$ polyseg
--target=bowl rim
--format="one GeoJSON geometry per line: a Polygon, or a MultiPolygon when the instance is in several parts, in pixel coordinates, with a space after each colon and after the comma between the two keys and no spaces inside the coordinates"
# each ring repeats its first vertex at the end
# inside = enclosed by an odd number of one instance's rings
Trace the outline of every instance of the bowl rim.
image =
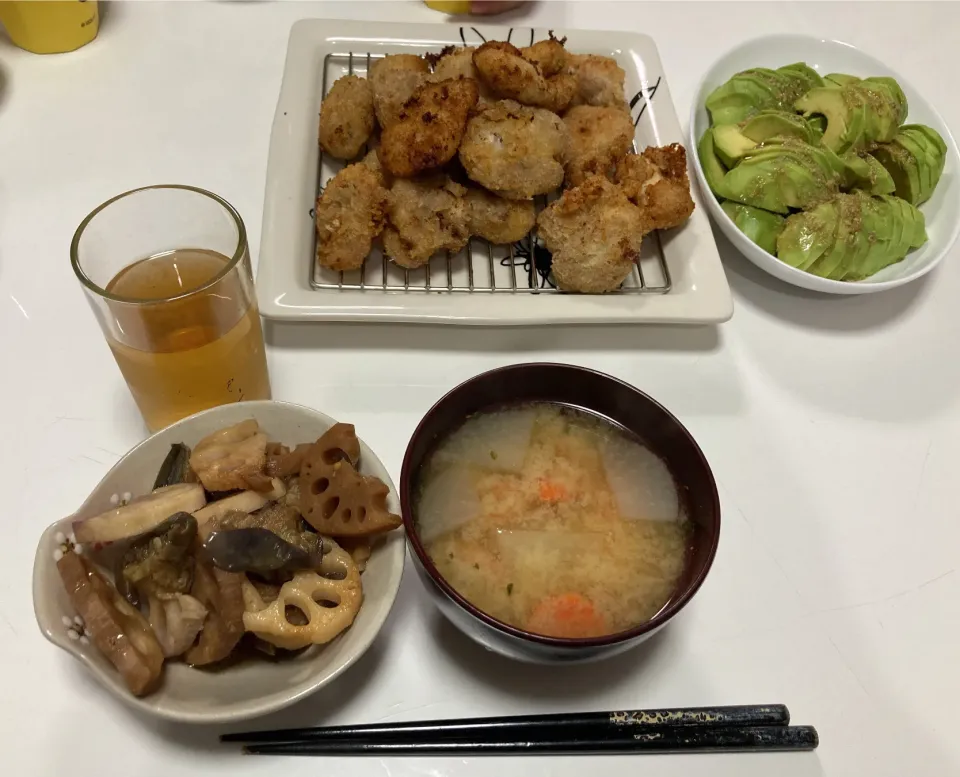
{"type": "MultiPolygon", "coordinates": [[[[700,159],[696,131],[696,118],[704,101],[707,78],[716,67],[740,51],[763,42],[785,41],[833,45],[850,49],[894,74],[896,80],[922,99],[926,106],[942,127],[944,139],[947,145],[947,158],[952,157],[960,173],[960,148],[942,115],[914,84],[885,62],[855,45],[839,39],[800,34],[780,33],[752,37],[727,49],[709,64],[696,85],[690,111],[688,135],[697,178],[705,199],[709,199],[707,207],[714,219],[721,221],[721,225],[742,235],[735,223],[720,207],[714,194],[707,184],[700,159]]],[[[814,288],[809,279],[824,292],[851,294],[861,293],[865,290],[876,292],[892,289],[913,281],[929,273],[942,262],[960,236],[960,218],[954,218],[953,228],[938,256],[927,264],[900,278],[872,282],[867,279],[854,282],[840,281],[816,276],[782,262],[778,258],[751,242],[749,248],[756,249],[756,256],[778,263],[783,274],[781,280],[806,288],[814,288]]],[[[740,252],[746,255],[747,251],[734,243],[740,252]]]]}
{"type": "Polygon", "coordinates": [[[706,456],[689,431],[668,409],[637,387],[601,371],[570,364],[551,362],[528,362],[500,367],[485,371],[462,382],[448,391],[430,407],[418,424],[409,441],[403,459],[400,480],[400,498],[406,539],[431,579],[449,599],[474,617],[500,633],[523,641],[551,647],[572,649],[605,647],[628,642],[640,636],[656,631],[684,608],[699,590],[712,567],[719,543],[721,514],[719,495],[715,479],[706,456]],[[711,490],[710,508],[716,516],[716,529],[711,538],[705,561],[683,593],[647,620],[629,629],[598,637],[574,638],[551,637],[512,626],[486,613],[457,592],[440,573],[424,548],[414,523],[411,491],[413,446],[425,433],[425,427],[430,417],[455,396],[481,380],[506,373],[544,368],[557,369],[590,374],[625,388],[642,401],[650,403],[670,421],[685,438],[707,473],[711,490]]]}
{"type": "MultiPolygon", "coordinates": [[[[382,615],[368,626],[369,635],[364,639],[322,678],[312,677],[286,692],[235,703],[228,709],[190,711],[171,709],[151,702],[151,695],[137,697],[125,689],[119,690],[103,679],[104,670],[92,663],[87,655],[80,652],[74,643],[60,634],[51,624],[49,601],[43,590],[46,584],[40,559],[42,554],[49,551],[48,540],[81,513],[101,484],[127,459],[159,434],[180,427],[197,418],[222,412],[225,407],[249,409],[254,417],[256,408],[279,407],[331,424],[337,423],[337,419],[311,407],[297,403],[270,399],[223,405],[199,411],[145,437],[124,453],[93,487],[78,509],[70,515],[53,522],[40,533],[30,581],[35,618],[42,635],[51,643],[82,664],[106,693],[139,713],[182,724],[205,725],[221,725],[255,719],[289,707],[334,682],[366,653],[379,636],[395,605],[405,569],[405,545],[398,531],[389,533],[381,553],[389,551],[400,560],[393,559],[391,564],[399,566],[395,583],[389,583],[387,595],[383,598],[382,615]]],[[[386,475],[386,485],[399,500],[399,493],[386,466],[369,445],[359,437],[362,446],[371,454],[379,470],[386,475]]]]}

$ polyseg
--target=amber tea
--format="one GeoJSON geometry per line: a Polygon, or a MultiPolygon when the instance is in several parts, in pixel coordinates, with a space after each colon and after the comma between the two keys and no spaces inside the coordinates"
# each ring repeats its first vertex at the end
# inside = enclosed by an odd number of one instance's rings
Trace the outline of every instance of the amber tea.
{"type": "Polygon", "coordinates": [[[212,281],[227,269],[228,258],[212,250],[182,249],[142,259],[121,270],[106,286],[107,293],[142,304],[108,301],[107,306],[114,315],[119,336],[107,333],[108,343],[150,430],[155,430],[202,409],[247,399],[269,399],[270,388],[258,309],[241,273],[229,274],[206,289],[190,294],[212,281]]]}

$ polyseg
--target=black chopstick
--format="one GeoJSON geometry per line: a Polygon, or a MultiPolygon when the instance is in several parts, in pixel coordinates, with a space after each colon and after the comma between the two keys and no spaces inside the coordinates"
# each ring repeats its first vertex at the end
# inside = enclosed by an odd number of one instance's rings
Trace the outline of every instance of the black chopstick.
{"type": "Polygon", "coordinates": [[[470,718],[275,730],[226,734],[219,738],[224,742],[267,743],[271,742],[362,741],[407,741],[417,738],[432,740],[466,739],[471,740],[557,738],[572,735],[588,738],[602,738],[625,731],[634,732],[646,728],[667,726],[680,727],[707,727],[734,726],[747,727],[786,726],[790,721],[789,711],[783,704],[663,709],[470,718]]]}
{"type": "Polygon", "coordinates": [[[669,726],[647,729],[618,738],[584,738],[570,737],[530,740],[473,742],[469,741],[375,742],[319,741],[249,744],[242,749],[246,755],[363,755],[396,756],[400,755],[431,756],[497,755],[506,754],[661,754],[707,752],[801,751],[815,749],[819,742],[817,731],[810,726],[725,727],[669,726]]]}

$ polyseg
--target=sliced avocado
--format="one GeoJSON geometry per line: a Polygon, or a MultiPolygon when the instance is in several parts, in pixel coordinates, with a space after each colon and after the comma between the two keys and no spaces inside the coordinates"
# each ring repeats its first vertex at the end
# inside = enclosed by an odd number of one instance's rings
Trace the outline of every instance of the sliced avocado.
{"type": "Polygon", "coordinates": [[[861,80],[859,77],[847,74],[839,73],[830,73],[823,77],[825,82],[841,87],[847,84],[857,82],[861,80]]]}
{"type": "Polygon", "coordinates": [[[944,168],[946,155],[946,145],[939,133],[929,127],[922,125],[903,125],[893,141],[897,143],[908,139],[924,151],[923,156],[916,159],[921,170],[921,178],[926,180],[925,188],[922,201],[929,199],[939,182],[944,168]]]}
{"type": "Polygon", "coordinates": [[[788,217],[777,240],[777,256],[783,262],[798,269],[805,270],[822,256],[833,245],[838,225],[838,210],[830,203],[825,203],[807,212],[799,213],[788,217]]]}
{"type": "Polygon", "coordinates": [[[859,87],[876,88],[883,88],[888,98],[892,101],[889,108],[895,111],[895,124],[899,127],[906,119],[909,108],[906,96],[898,82],[893,77],[874,76],[862,79],[859,83],[859,87]]]}
{"type": "Polygon", "coordinates": [[[921,125],[904,125],[891,142],[878,145],[871,153],[890,174],[895,184],[896,195],[914,205],[918,205],[929,199],[939,182],[945,162],[946,145],[936,131],[921,125]]]}
{"type": "Polygon", "coordinates": [[[736,74],[708,95],[705,104],[714,125],[738,124],[757,112],[766,109],[789,109],[798,97],[810,88],[811,84],[821,83],[804,70],[774,70],[767,68],[752,68],[736,74]]]}
{"type": "Polygon", "coordinates": [[[871,143],[889,141],[896,135],[897,129],[906,116],[907,103],[902,91],[894,79],[880,77],[845,83],[842,87],[813,89],[795,102],[794,108],[805,115],[822,114],[827,118],[827,127],[823,137],[823,144],[839,153],[851,149],[858,150],[868,147],[871,143]]]}
{"type": "Polygon", "coordinates": [[[759,143],[777,137],[794,137],[812,143],[817,141],[816,134],[802,117],[792,113],[766,110],[762,111],[745,121],[741,129],[742,134],[748,138],[759,143]]]}
{"type": "Polygon", "coordinates": [[[827,122],[825,116],[818,114],[814,114],[805,119],[805,120],[812,131],[816,133],[816,138],[818,142],[820,142],[827,126],[827,122]]]}
{"type": "Polygon", "coordinates": [[[769,253],[775,255],[777,239],[784,226],[785,220],[783,216],[736,202],[727,200],[721,203],[721,207],[736,225],[750,240],[769,253]]]}
{"type": "Polygon", "coordinates": [[[872,156],[887,170],[894,182],[896,195],[913,204],[920,202],[922,191],[918,164],[915,156],[897,142],[878,145],[872,152],[872,156]]]}
{"type": "Polygon", "coordinates": [[[722,182],[727,169],[716,154],[713,139],[714,129],[708,129],[704,134],[698,144],[697,151],[704,174],[709,187],[716,196],[722,197],[722,182]]]}
{"type": "Polygon", "coordinates": [[[745,136],[736,125],[721,125],[713,127],[713,138],[714,150],[722,162],[729,168],[734,167],[740,159],[752,151],[757,147],[757,142],[745,136]]]}
{"type": "Polygon", "coordinates": [[[827,149],[812,146],[795,139],[784,139],[765,143],[743,158],[738,165],[726,174],[723,181],[723,192],[728,199],[777,213],[787,213],[791,208],[806,209],[833,196],[838,190],[842,163],[827,149]]]}
{"type": "Polygon", "coordinates": [[[939,153],[945,156],[947,152],[947,146],[941,135],[935,130],[929,126],[918,124],[901,125],[900,131],[904,132],[908,131],[921,133],[938,149],[939,153]]]}
{"type": "Polygon", "coordinates": [[[887,264],[887,257],[892,254],[892,247],[895,243],[897,234],[902,232],[902,225],[899,219],[891,218],[888,204],[879,198],[872,197],[863,202],[862,223],[868,250],[859,267],[852,269],[843,279],[849,281],[861,280],[873,274],[887,264]]]}
{"type": "Polygon", "coordinates": [[[887,170],[873,157],[869,155],[860,155],[853,151],[847,151],[840,157],[845,165],[844,180],[844,187],[861,190],[871,194],[889,194],[895,190],[895,184],[887,170]]]}
{"type": "Polygon", "coordinates": [[[807,268],[808,272],[826,278],[832,278],[834,273],[841,274],[844,263],[851,264],[861,250],[860,239],[861,228],[860,219],[860,205],[856,195],[840,194],[831,203],[838,211],[838,225],[833,245],[815,262],[807,268]]]}
{"type": "Polygon", "coordinates": [[[706,98],[705,105],[711,116],[712,123],[717,125],[738,123],[763,107],[772,107],[775,102],[775,93],[766,82],[753,76],[749,70],[735,75],[718,87],[706,98]]]}
{"type": "Polygon", "coordinates": [[[843,184],[845,188],[854,188],[865,181],[869,181],[870,171],[870,165],[854,151],[847,151],[840,155],[845,167],[843,184]]]}
{"type": "Polygon", "coordinates": [[[857,187],[873,195],[886,194],[892,194],[895,190],[895,183],[889,172],[880,163],[876,158],[868,154],[863,157],[869,166],[869,181],[857,187]]]}
{"type": "Polygon", "coordinates": [[[861,277],[864,265],[867,259],[873,244],[869,238],[867,223],[872,221],[873,211],[879,207],[879,203],[875,203],[870,195],[857,191],[845,196],[851,199],[847,216],[850,220],[849,227],[850,233],[847,239],[848,249],[844,252],[840,262],[828,276],[834,280],[843,280],[861,277]]]}
{"type": "Polygon", "coordinates": [[[898,84],[893,78],[867,78],[845,88],[845,92],[858,94],[864,102],[866,121],[865,140],[875,142],[886,142],[894,139],[900,125],[906,119],[906,100],[898,84]]]}
{"type": "Polygon", "coordinates": [[[799,62],[780,67],[777,71],[783,74],[793,76],[800,82],[801,87],[799,93],[805,92],[812,88],[819,87],[824,85],[824,80],[819,73],[804,62],[799,62]]]}
{"type": "Polygon", "coordinates": [[[839,153],[862,144],[862,139],[865,122],[863,101],[857,93],[848,92],[847,88],[835,88],[821,87],[809,91],[794,103],[795,109],[807,116],[818,114],[826,118],[826,127],[822,140],[824,146],[839,153]]]}
{"type": "Polygon", "coordinates": [[[920,139],[909,133],[901,133],[894,138],[893,143],[902,147],[909,152],[916,162],[916,168],[918,172],[920,188],[919,197],[914,204],[918,205],[926,201],[932,193],[939,173],[935,168],[935,160],[931,160],[928,151],[928,146],[925,139],[920,139]]]}

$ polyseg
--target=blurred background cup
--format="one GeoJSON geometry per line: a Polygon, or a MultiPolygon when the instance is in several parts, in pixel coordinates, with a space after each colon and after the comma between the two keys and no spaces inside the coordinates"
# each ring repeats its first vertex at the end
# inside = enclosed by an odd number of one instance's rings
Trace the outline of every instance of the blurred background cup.
{"type": "Polygon", "coordinates": [[[108,344],[149,429],[153,432],[195,412],[226,403],[272,397],[244,223],[234,207],[213,193],[187,186],[161,185],[126,192],[97,207],[78,227],[71,245],[71,263],[93,309],[108,344]]]}
{"type": "Polygon", "coordinates": [[[18,47],[38,54],[61,53],[72,51],[85,45],[97,37],[99,26],[99,10],[97,0],[0,0],[0,20],[11,40],[18,47]]]}

